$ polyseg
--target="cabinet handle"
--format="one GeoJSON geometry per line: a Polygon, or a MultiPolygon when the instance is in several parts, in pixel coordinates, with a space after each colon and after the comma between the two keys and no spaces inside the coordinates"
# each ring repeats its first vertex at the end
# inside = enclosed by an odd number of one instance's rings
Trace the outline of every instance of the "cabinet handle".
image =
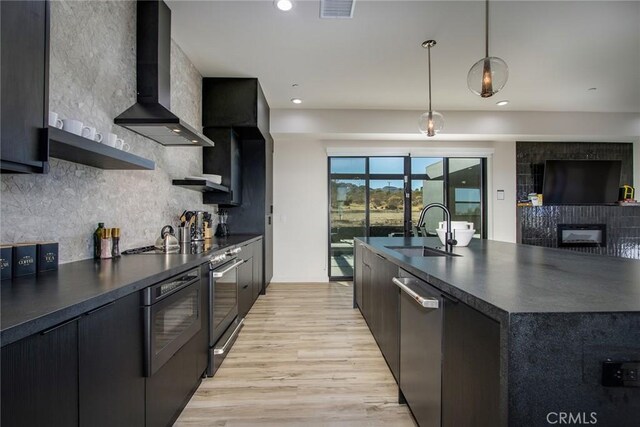
{"type": "Polygon", "coordinates": [[[86,315],[90,315],[95,313],[105,308],[115,304],[115,301],[112,301],[97,308],[89,311],[89,312],[86,313],[86,315]]]}
{"type": "Polygon", "coordinates": [[[394,277],[392,280],[397,286],[411,297],[423,307],[428,308],[435,309],[439,309],[439,300],[435,298],[426,298],[421,296],[415,292],[399,279],[394,277]]]}
{"type": "Polygon", "coordinates": [[[77,318],[79,317],[74,317],[74,318],[52,327],[41,332],[41,335],[45,335],[58,329],[66,325],[74,322],[79,319],[77,318]]]}
{"type": "Polygon", "coordinates": [[[375,255],[380,258],[386,261],[386,258],[381,255],[377,253],[375,255]]]}
{"type": "Polygon", "coordinates": [[[242,328],[244,323],[244,319],[245,318],[241,319],[236,328],[233,332],[229,337],[225,343],[221,348],[214,348],[214,355],[220,355],[225,354],[230,343],[239,332],[242,328]]]}

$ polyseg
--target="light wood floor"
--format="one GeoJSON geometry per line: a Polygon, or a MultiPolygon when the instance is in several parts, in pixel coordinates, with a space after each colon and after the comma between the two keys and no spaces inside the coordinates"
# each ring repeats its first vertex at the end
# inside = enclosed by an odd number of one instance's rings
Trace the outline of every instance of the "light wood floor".
{"type": "Polygon", "coordinates": [[[397,386],[372,336],[358,310],[352,309],[352,288],[350,284],[339,283],[317,284],[274,284],[269,285],[266,297],[261,295],[246,318],[245,326],[230,353],[214,378],[205,379],[177,421],[176,426],[238,426],[243,425],[278,426],[416,426],[407,407],[397,403],[397,386]]]}

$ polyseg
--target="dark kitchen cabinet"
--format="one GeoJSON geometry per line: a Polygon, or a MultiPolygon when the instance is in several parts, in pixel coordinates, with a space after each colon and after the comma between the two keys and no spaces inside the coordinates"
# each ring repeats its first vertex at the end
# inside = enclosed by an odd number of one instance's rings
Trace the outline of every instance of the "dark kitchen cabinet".
{"type": "Polygon", "coordinates": [[[445,300],[443,348],[442,418],[444,426],[497,426],[501,424],[500,411],[500,358],[499,354],[500,340],[499,323],[463,303],[445,300]]]}
{"type": "Polygon", "coordinates": [[[139,426],[144,425],[145,415],[145,380],[143,374],[143,326],[139,295],[135,293],[92,311],[81,317],[78,322],[79,332],[78,350],[79,354],[79,413],[81,426],[109,426],[122,425],[139,426]]]}
{"type": "Polygon", "coordinates": [[[201,287],[201,299],[200,310],[202,317],[202,324],[203,326],[193,339],[196,358],[197,374],[204,376],[208,365],[209,349],[209,328],[210,320],[209,316],[211,315],[209,308],[210,295],[209,280],[209,263],[205,263],[200,267],[201,287]]]}
{"type": "MultiPolygon", "coordinates": [[[[232,129],[237,138],[241,160],[239,169],[234,169],[241,177],[241,202],[234,204],[219,200],[223,197],[206,194],[203,199],[205,203],[217,203],[229,211],[228,223],[232,233],[242,233],[259,234],[263,236],[262,277],[264,284],[260,292],[265,291],[273,275],[273,149],[273,140],[269,132],[270,109],[258,80],[254,78],[203,78],[203,121],[204,133],[216,128],[232,129]]],[[[215,165],[206,154],[203,160],[203,169],[205,173],[222,174],[226,169],[220,165],[215,165]]]]}
{"type": "Polygon", "coordinates": [[[400,389],[415,418],[421,426],[441,425],[450,426],[500,425],[499,324],[476,310],[444,294],[437,289],[401,270],[402,282],[418,295],[429,300],[428,305],[437,302],[437,306],[424,306],[413,296],[404,291],[400,291],[400,389]]]}
{"type": "Polygon", "coordinates": [[[203,128],[204,135],[215,141],[215,147],[203,147],[203,173],[208,174],[216,174],[221,176],[221,184],[229,188],[229,192],[216,192],[212,191],[203,193],[203,203],[208,204],[216,204],[227,207],[240,205],[242,201],[242,182],[243,180],[240,142],[236,133],[232,128],[228,127],[221,128],[218,127],[214,128],[203,128]]]}
{"type": "Polygon", "coordinates": [[[376,306],[378,310],[376,314],[377,335],[376,339],[383,355],[397,381],[399,377],[399,292],[397,286],[393,283],[393,279],[398,276],[399,269],[396,265],[381,256],[376,254],[378,260],[372,265],[372,278],[375,282],[376,298],[376,306]]]}
{"type": "Polygon", "coordinates": [[[198,372],[198,366],[196,362],[197,341],[192,339],[179,350],[157,371],[150,377],[146,378],[146,426],[151,427],[172,425],[200,383],[202,372],[198,372]]]}
{"type": "Polygon", "coordinates": [[[249,311],[254,301],[253,294],[253,245],[249,244],[242,247],[239,257],[245,262],[238,267],[238,314],[240,318],[244,318],[249,311]]]}
{"type": "Polygon", "coordinates": [[[1,349],[1,361],[2,385],[1,389],[2,405],[1,417],[3,426],[59,426],[63,427],[78,425],[78,323],[76,319],[8,345],[1,349]]]}
{"type": "Polygon", "coordinates": [[[357,307],[362,311],[363,305],[363,294],[362,296],[363,288],[362,290],[363,282],[363,254],[365,250],[363,243],[355,241],[354,256],[354,308],[357,307]]]}
{"type": "Polygon", "coordinates": [[[48,144],[44,129],[48,123],[49,23],[49,1],[0,1],[1,33],[1,60],[2,65],[0,97],[1,134],[0,147],[0,168],[2,172],[37,173],[48,173],[48,144]]]}
{"type": "Polygon", "coordinates": [[[398,308],[398,289],[392,279],[397,276],[399,270],[397,266],[380,255],[356,243],[356,258],[362,259],[361,266],[356,267],[356,270],[361,269],[361,273],[356,272],[356,277],[361,276],[354,288],[362,313],[372,333],[395,378],[398,378],[399,365],[398,308]]]}
{"type": "Polygon", "coordinates": [[[253,264],[252,299],[254,302],[262,291],[263,285],[263,239],[260,239],[252,244],[253,248],[253,264]]]}

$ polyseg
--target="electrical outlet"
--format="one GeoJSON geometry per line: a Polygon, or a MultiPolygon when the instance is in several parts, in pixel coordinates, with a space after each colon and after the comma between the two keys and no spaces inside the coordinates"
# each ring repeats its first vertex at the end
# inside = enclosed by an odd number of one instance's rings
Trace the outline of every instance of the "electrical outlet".
{"type": "Polygon", "coordinates": [[[505,191],[503,190],[497,190],[497,200],[505,200],[505,191]]]}
{"type": "Polygon", "coordinates": [[[602,380],[602,386],[613,387],[640,387],[640,361],[626,362],[621,362],[605,361],[603,363],[602,380]]]}

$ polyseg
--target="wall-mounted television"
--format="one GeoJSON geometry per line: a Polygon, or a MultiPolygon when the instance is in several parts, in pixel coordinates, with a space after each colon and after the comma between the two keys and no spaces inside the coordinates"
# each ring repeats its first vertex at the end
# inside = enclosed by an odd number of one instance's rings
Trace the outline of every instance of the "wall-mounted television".
{"type": "Polygon", "coordinates": [[[543,188],[543,204],[571,204],[575,205],[602,204],[613,203],[617,201],[620,182],[621,160],[546,160],[544,169],[543,188]]]}

